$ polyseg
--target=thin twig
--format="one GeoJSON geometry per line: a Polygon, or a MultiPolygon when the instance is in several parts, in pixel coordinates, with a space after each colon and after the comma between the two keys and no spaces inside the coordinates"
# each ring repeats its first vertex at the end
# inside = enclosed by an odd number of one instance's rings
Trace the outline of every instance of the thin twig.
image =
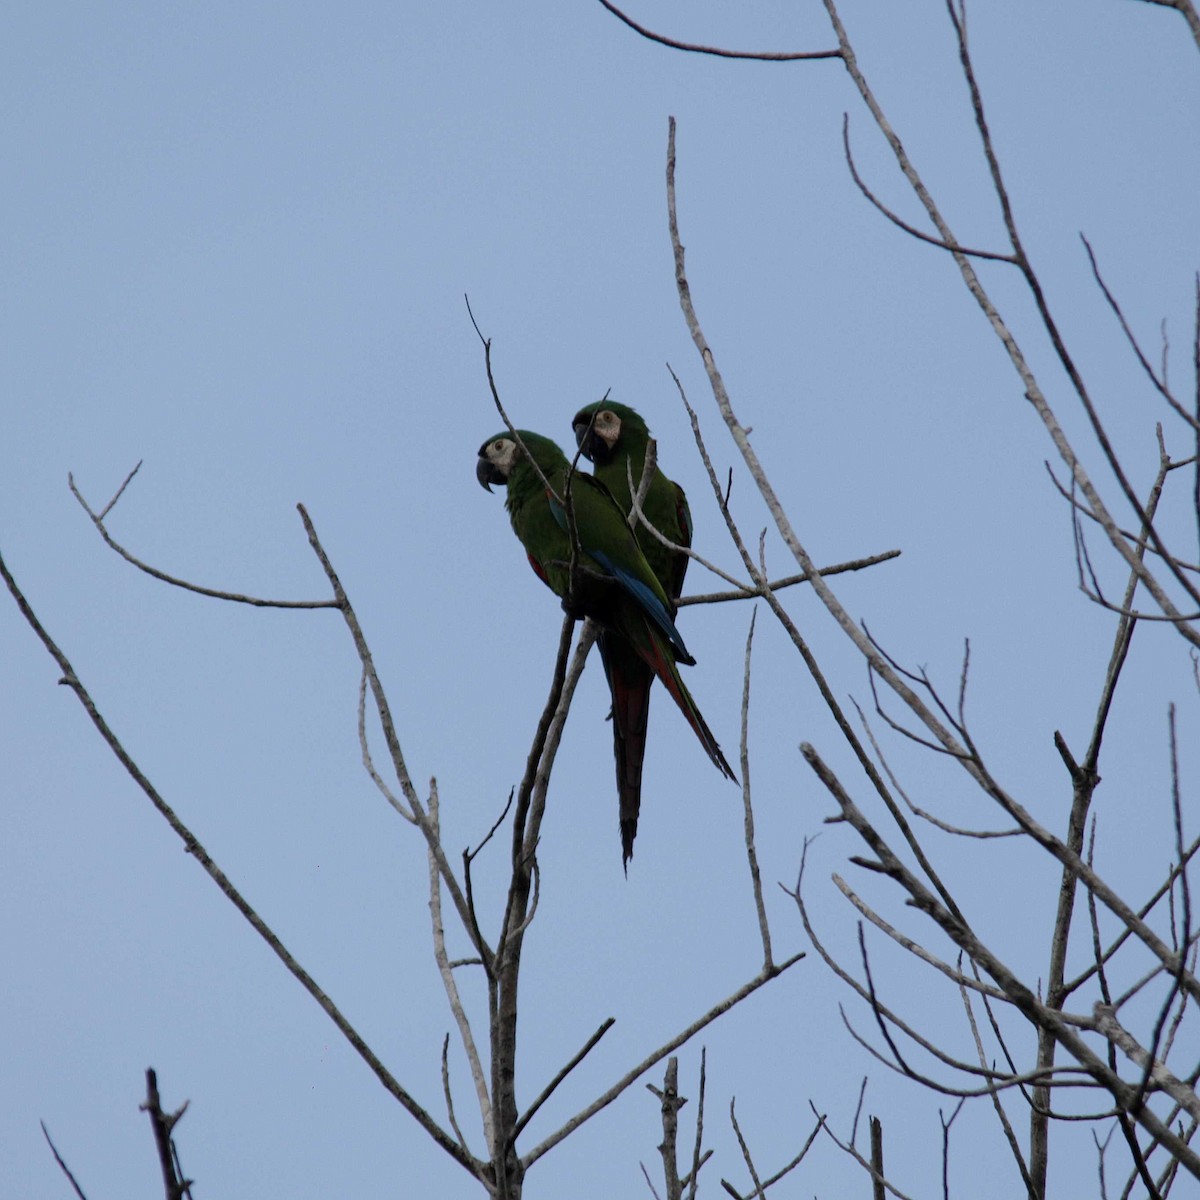
{"type": "Polygon", "coordinates": [[[906,233],[918,240],[956,254],[1016,265],[1016,260],[1013,255],[1009,254],[972,249],[923,232],[902,219],[876,197],[859,175],[851,150],[848,130],[849,124],[849,114],[843,113],[843,145],[845,158],[853,180],[866,199],[887,219],[906,233]]]}
{"type": "Polygon", "coordinates": [[[730,1099],[730,1120],[748,1171],[751,1177],[754,1189],[749,1200],[763,1196],[766,1191],[752,1158],[749,1148],[736,1117],[735,1104],[735,1098],[730,1099]]]}
{"type": "MultiPolygon", "coordinates": [[[[477,1101],[490,1155],[495,1155],[495,1128],[486,1075],[457,985],[447,951],[442,911],[442,896],[441,875],[434,855],[428,853],[429,902],[434,957],[451,1012],[454,1018],[476,1090],[477,1101]]],[[[428,811],[430,823],[440,842],[439,798],[436,780],[431,780],[428,811]]],[[[464,1151],[470,1152],[461,1132],[454,1123],[454,1116],[445,1064],[446,1051],[443,1047],[444,1081],[449,1116],[464,1151]]]]}
{"type": "Polygon", "coordinates": [[[746,644],[744,664],[744,680],[741,709],[740,768],[744,814],[744,836],[760,935],[762,943],[764,968],[769,968],[772,962],[772,952],[770,932],[765,907],[755,843],[754,817],[751,797],[750,764],[748,740],[751,664],[751,656],[757,608],[752,613],[746,644]]]}
{"type": "Polygon", "coordinates": [[[40,1123],[44,1136],[58,1165],[69,1181],[79,1200],[87,1200],[86,1196],[73,1174],[60,1154],[51,1138],[44,1121],[40,1123]]]}
{"type": "Polygon", "coordinates": [[[526,1169],[598,1112],[610,1104],[644,1073],[693,1037],[701,1030],[766,984],[788,970],[806,955],[799,953],[772,967],[770,971],[761,972],[730,995],[712,1007],[663,1045],[649,1054],[608,1089],[542,1142],[522,1157],[522,1164],[526,1169]]]}
{"type": "Polygon", "coordinates": [[[688,1200],[695,1200],[698,1184],[699,1171],[711,1154],[711,1150],[702,1156],[704,1113],[706,1090],[706,1047],[702,1046],[701,1051],[696,1126],[691,1170],[684,1181],[688,1186],[688,1200]]]}
{"type": "MultiPolygon", "coordinates": [[[[691,605],[710,604],[757,598],[763,594],[760,589],[744,587],[735,591],[695,594],[679,598],[677,607],[691,605]]],[[[819,569],[816,573],[824,577],[861,570],[901,556],[899,548],[819,569]]],[[[810,580],[807,572],[801,572],[766,583],[763,588],[775,592],[810,580]]]]}
{"type": "Polygon", "coordinates": [[[740,52],[716,47],[683,42],[655,33],[633,20],[608,0],[599,0],[602,6],[627,26],[645,38],[672,49],[724,58],[776,62],[837,58],[841,56],[838,50],[799,52],[740,52]]]}
{"type": "Polygon", "coordinates": [[[212,598],[259,607],[290,609],[317,609],[338,607],[337,600],[297,601],[268,599],[228,591],[209,588],[168,574],[142,561],[113,539],[103,522],[141,467],[140,461],[126,478],[107,505],[98,513],[93,511],[77,487],[72,474],[67,475],[70,490],[89,517],[104,542],[122,558],[146,574],[175,587],[212,598]]]}
{"type": "Polygon", "coordinates": [[[513,1137],[517,1137],[535,1114],[567,1076],[588,1054],[615,1023],[615,1018],[609,1017],[604,1021],[582,1046],[555,1075],[531,1103],[519,1120],[513,1131],[513,1137]]]}

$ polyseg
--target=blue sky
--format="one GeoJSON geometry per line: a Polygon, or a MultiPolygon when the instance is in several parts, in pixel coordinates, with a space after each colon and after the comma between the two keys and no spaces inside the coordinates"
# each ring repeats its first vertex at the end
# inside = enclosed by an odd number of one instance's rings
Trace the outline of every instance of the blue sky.
{"type": "MultiPolygon", "coordinates": [[[[438,778],[448,848],[477,844],[519,776],[549,679],[561,613],[524,563],[501,505],[474,482],[475,450],[498,426],[463,293],[492,342],[497,383],[516,422],[569,443],[571,414],[609,389],[651,423],[665,470],[689,491],[702,554],[735,565],[666,365],[680,373],[721,472],[734,463],[675,297],[663,191],[667,116],[677,116],[679,213],[695,302],[740,414],[812,554],[824,563],[901,547],[902,559],[837,583],[838,594],[899,659],[955,687],[964,637],[972,638],[971,719],[994,772],[1051,826],[1064,819],[1071,793],[1050,737],[1086,742],[1114,623],[1077,592],[1068,515],[1044,475],[1051,446],[949,258],[894,231],[856,192],[841,156],[843,110],[864,175],[908,219],[919,215],[839,65],[718,62],[649,45],[594,5],[36,5],[7,12],[1,30],[0,548],[35,608],[147,774],[408,1087],[440,1116],[439,1045],[450,1024],[430,952],[423,850],[362,774],[355,727],[357,660],[336,613],[259,611],[189,596],[140,575],[105,548],[66,488],[68,470],[96,506],[144,462],[110,521],[114,536],[155,566],[208,585],[289,599],[327,595],[293,506],[304,501],[366,627],[415,779],[438,778]]],[[[14,1197],[67,1194],[36,1124],[44,1119],[90,1197],[155,1194],[157,1165],[139,1099],[151,1064],[169,1103],[192,1099],[178,1139],[199,1196],[478,1195],[474,1184],[398,1108],[190,859],[102,744],[10,602],[0,606],[0,748],[6,768],[0,819],[0,1176],[14,1197]]],[[[1200,70],[1183,21],[1149,4],[1018,3],[970,12],[979,77],[1029,251],[1140,488],[1153,477],[1157,407],[1090,278],[1078,234],[1085,231],[1139,334],[1154,348],[1166,319],[1174,381],[1186,380],[1200,231],[1200,70]]],[[[754,973],[756,940],[736,789],[714,772],[660,694],[655,703],[636,857],[622,878],[603,680],[590,666],[560,754],[541,851],[543,904],[527,945],[520,1088],[528,1100],[607,1015],[618,1023],[530,1131],[537,1141],[681,1025],[754,973]]],[[[725,1115],[731,1095],[764,1168],[785,1160],[808,1132],[810,1097],[845,1132],[865,1073],[900,1183],[927,1195],[940,1138],[934,1104],[861,1054],[837,1015],[848,994],[812,956],[706,1033],[716,1177],[744,1181],[725,1115]]],[[[884,907],[895,895],[845,862],[858,848],[795,750],[810,740],[858,787],[848,754],[783,633],[760,613],[750,729],[761,856],[779,955],[806,948],[788,887],[811,835],[809,896],[831,945],[853,954],[854,917],[828,881],[837,870],[884,907]]],[[[997,249],[1001,233],[941,5],[846,5],[844,19],[890,117],[964,242],[997,249]]],[[[1138,897],[1168,859],[1166,704],[1194,731],[1198,699],[1177,636],[1142,628],[1115,711],[1097,804],[1099,864],[1138,897]]],[[[939,862],[995,945],[1037,979],[1057,873],[1028,849],[933,839],[939,862]]],[[[644,1194],[638,1162],[656,1163],[657,1103],[639,1086],[533,1169],[527,1196],[644,1194]]],[[[643,2],[636,16],[676,37],[745,48],[826,48],[834,43],[818,5],[643,2]]],[[[687,610],[691,690],[732,758],[748,605],[687,610]]],[[[888,758],[921,802],[965,823],[997,821],[950,766],[893,737],[888,758]]],[[[981,268],[1070,432],[1100,464],[1010,269],[981,268]]],[[[841,696],[870,701],[864,667],[812,596],[786,599],[841,696]]],[[[996,1174],[970,1194],[1013,1194],[994,1120],[981,1106],[961,1117],[956,1152],[996,1174]]],[[[880,945],[896,997],[966,1036],[952,1002],[880,945]]],[[[835,1195],[864,1181],[824,1143],[789,1194],[835,1195]]],[[[746,473],[735,471],[732,507],[752,538],[768,521],[746,473]]],[[[494,909],[501,857],[478,868],[494,909]]],[[[698,1047],[682,1058],[685,1094],[694,1094],[698,1047]]],[[[767,562],[786,574],[787,552],[770,536],[767,562]]]]}

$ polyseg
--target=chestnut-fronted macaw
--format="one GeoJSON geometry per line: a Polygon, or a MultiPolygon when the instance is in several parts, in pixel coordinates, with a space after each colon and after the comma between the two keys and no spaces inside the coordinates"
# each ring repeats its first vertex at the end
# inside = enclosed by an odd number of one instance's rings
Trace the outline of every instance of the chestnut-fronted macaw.
{"type": "Polygon", "coordinates": [[[553,441],[532,432],[517,431],[529,454],[528,459],[510,432],[498,433],[481,446],[475,474],[485,489],[496,483],[507,487],[506,509],[535,573],[565,602],[571,592],[572,526],[579,545],[572,598],[578,613],[594,618],[601,626],[601,650],[613,700],[623,862],[630,859],[637,825],[647,689],[629,689],[626,677],[631,667],[658,677],[676,702],[713,763],[732,780],[736,777],[679,674],[677,663],[694,663],[672,620],[673,603],[649,565],[611,492],[594,476],[573,472],[563,452],[553,441]],[[625,743],[625,730],[642,731],[637,754],[625,743]]]}
{"type": "MultiPolygon", "coordinates": [[[[594,466],[594,476],[604,482],[627,516],[632,506],[629,478],[636,492],[643,474],[650,433],[646,423],[636,411],[623,404],[602,400],[581,408],[572,421],[577,445],[594,466]]],[[[692,540],[692,521],[686,497],[681,487],[666,477],[656,463],[642,506],[642,512],[650,523],[675,545],[690,548],[692,540]]],[[[672,613],[679,598],[688,564],[688,556],[665,546],[638,521],[632,528],[647,560],[672,602],[672,613]]]]}
{"type": "MultiPolygon", "coordinates": [[[[650,435],[646,422],[630,407],[604,399],[580,409],[572,419],[577,446],[594,464],[594,476],[606,485],[627,517],[632,506],[631,482],[635,493],[642,479],[650,435]]],[[[620,647],[600,643],[614,698],[613,719],[619,790],[636,813],[640,803],[640,785],[646,738],[650,693],[654,675],[639,658],[620,647]]],[[[690,512],[683,490],[655,466],[641,507],[646,518],[676,546],[690,547],[692,536],[690,512]]],[[[639,521],[633,525],[634,534],[647,561],[669,598],[673,618],[689,561],[685,553],[669,549],[639,521]]]]}

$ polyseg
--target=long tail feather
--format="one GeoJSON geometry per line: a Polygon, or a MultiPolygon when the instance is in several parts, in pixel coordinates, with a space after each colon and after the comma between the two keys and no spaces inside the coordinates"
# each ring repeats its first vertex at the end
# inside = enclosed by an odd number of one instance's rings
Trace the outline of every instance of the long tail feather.
{"type": "Polygon", "coordinates": [[[710,759],[728,778],[737,782],[737,778],[681,677],[669,647],[653,626],[647,621],[644,627],[647,636],[631,644],[645,663],[662,682],[687,720],[710,759]]]}
{"type": "Polygon", "coordinates": [[[641,781],[646,742],[650,689],[655,675],[626,639],[608,631],[600,636],[599,647],[612,698],[613,740],[619,803],[619,816],[623,861],[626,870],[633,852],[641,801],[641,781]]]}

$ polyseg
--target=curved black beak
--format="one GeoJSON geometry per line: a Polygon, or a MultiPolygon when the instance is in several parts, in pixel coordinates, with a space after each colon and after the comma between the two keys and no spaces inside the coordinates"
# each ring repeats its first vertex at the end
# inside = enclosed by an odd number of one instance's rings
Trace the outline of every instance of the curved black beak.
{"type": "Polygon", "coordinates": [[[486,490],[491,491],[491,484],[504,485],[508,482],[506,478],[491,461],[481,455],[477,461],[476,472],[476,477],[481,486],[486,490]]]}
{"type": "Polygon", "coordinates": [[[590,460],[593,460],[593,453],[596,439],[593,430],[593,419],[576,421],[573,426],[577,448],[590,460]]]}

